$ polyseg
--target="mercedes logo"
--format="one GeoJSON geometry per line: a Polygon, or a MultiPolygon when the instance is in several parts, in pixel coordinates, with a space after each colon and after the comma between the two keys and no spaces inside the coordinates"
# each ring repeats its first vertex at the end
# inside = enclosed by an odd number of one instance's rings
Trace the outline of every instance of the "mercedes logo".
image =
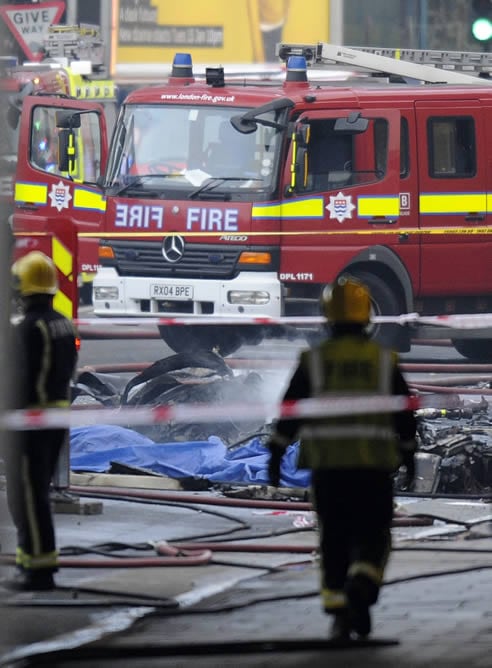
{"type": "Polygon", "coordinates": [[[185,249],[185,242],[183,237],[179,236],[168,236],[163,239],[162,246],[162,254],[165,260],[170,263],[175,263],[179,261],[183,258],[185,249]]]}

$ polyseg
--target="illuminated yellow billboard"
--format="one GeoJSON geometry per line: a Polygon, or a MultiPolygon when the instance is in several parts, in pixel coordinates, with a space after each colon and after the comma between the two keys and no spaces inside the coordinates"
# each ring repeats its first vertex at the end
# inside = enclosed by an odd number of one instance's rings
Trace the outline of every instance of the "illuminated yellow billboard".
{"type": "Polygon", "coordinates": [[[113,4],[115,33],[113,45],[113,65],[128,63],[170,63],[176,52],[190,52],[195,63],[225,64],[230,63],[261,63],[275,60],[275,44],[280,41],[303,42],[327,41],[329,34],[329,0],[263,0],[184,0],[180,2],[164,0],[118,0],[113,4]]]}

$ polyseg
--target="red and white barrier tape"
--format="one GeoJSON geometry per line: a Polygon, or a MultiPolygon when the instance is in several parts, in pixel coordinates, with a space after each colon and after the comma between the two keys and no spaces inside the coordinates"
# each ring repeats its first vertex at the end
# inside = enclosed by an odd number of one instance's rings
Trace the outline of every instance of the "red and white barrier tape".
{"type": "MultiPolygon", "coordinates": [[[[152,325],[159,326],[182,325],[318,325],[326,323],[326,319],[320,316],[289,316],[276,318],[268,316],[258,316],[254,317],[242,316],[215,316],[203,317],[199,316],[181,317],[155,317],[121,317],[79,318],[74,321],[77,326],[91,327],[112,326],[116,325],[123,326],[152,325]]],[[[408,324],[416,324],[434,326],[452,327],[458,329],[472,329],[492,327],[492,314],[485,313],[479,314],[444,315],[432,316],[420,316],[416,313],[409,313],[392,316],[374,316],[370,321],[375,324],[382,324],[391,323],[403,325],[408,324]]]]}
{"type": "Polygon", "coordinates": [[[191,316],[189,317],[141,317],[129,318],[117,317],[81,319],[77,319],[74,321],[77,326],[95,326],[99,327],[103,325],[107,326],[118,325],[122,326],[149,325],[161,326],[166,325],[237,325],[274,325],[278,324],[289,325],[300,324],[313,325],[325,323],[325,319],[319,316],[306,317],[283,317],[275,318],[267,316],[248,317],[246,316],[210,316],[206,317],[198,316],[191,316]]]}
{"type": "Polygon", "coordinates": [[[61,428],[70,428],[100,424],[109,424],[127,427],[131,426],[159,424],[164,422],[181,423],[210,423],[226,420],[242,422],[260,418],[269,421],[276,417],[289,418],[305,418],[327,416],[341,416],[358,414],[391,413],[403,410],[415,410],[432,405],[436,398],[432,395],[418,397],[396,396],[360,396],[347,398],[311,399],[273,404],[227,404],[211,406],[207,404],[186,404],[151,407],[127,407],[123,409],[57,409],[8,411],[0,416],[0,427],[9,430],[29,430],[61,428]]]}

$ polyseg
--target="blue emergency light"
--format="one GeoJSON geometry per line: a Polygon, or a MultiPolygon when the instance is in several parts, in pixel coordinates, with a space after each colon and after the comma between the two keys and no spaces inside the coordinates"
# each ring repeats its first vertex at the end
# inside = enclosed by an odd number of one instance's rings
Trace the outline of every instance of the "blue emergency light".
{"type": "Polygon", "coordinates": [[[287,64],[287,68],[286,81],[291,82],[308,82],[307,73],[307,62],[305,56],[293,55],[288,58],[287,64]]]}
{"type": "Polygon", "coordinates": [[[193,78],[192,58],[190,53],[176,53],[174,57],[173,62],[171,76],[178,78],[193,78]]]}

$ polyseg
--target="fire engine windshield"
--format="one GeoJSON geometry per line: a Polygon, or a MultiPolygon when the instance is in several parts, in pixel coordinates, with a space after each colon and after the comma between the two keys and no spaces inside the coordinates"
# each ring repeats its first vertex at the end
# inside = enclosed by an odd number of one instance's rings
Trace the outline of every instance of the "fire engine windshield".
{"type": "MultiPolygon", "coordinates": [[[[147,191],[182,191],[182,196],[205,197],[211,194],[216,198],[234,191],[237,195],[271,191],[276,175],[276,155],[280,145],[281,135],[278,129],[263,124],[260,118],[253,133],[243,134],[237,131],[230,122],[231,118],[247,109],[202,106],[192,108],[183,106],[127,105],[121,113],[113,139],[108,166],[106,186],[120,191],[125,190],[129,196],[147,191]]],[[[271,123],[277,121],[276,112],[267,112],[261,118],[271,123]]]]}

